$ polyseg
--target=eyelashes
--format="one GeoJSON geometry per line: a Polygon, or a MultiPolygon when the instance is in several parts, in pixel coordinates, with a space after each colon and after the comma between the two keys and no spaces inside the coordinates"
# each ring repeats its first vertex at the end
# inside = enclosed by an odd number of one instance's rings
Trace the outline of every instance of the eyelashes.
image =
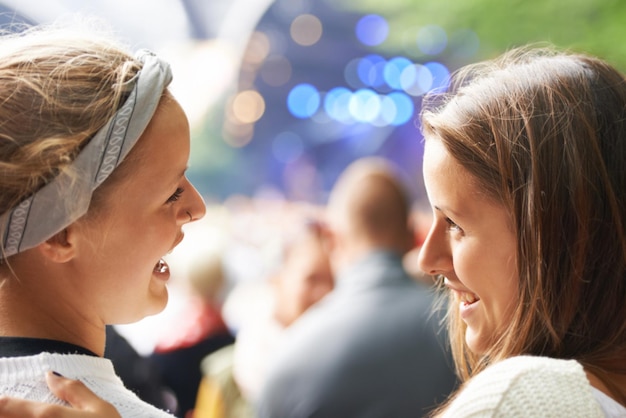
{"type": "Polygon", "coordinates": [[[448,225],[448,229],[451,231],[457,232],[462,232],[462,229],[453,221],[449,218],[446,217],[445,220],[448,225]]]}
{"type": "Polygon", "coordinates": [[[185,190],[184,188],[180,187],[178,187],[174,193],[167,199],[166,203],[172,203],[178,201],[185,190]]]}

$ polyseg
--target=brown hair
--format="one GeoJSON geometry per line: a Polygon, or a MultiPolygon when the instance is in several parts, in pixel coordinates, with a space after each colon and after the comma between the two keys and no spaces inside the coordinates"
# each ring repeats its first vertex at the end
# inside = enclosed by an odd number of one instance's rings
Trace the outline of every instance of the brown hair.
{"type": "Polygon", "coordinates": [[[54,27],[35,27],[16,34],[0,37],[0,213],[4,213],[29,195],[33,193],[62,170],[66,170],[69,164],[85,144],[111,117],[127,97],[127,81],[137,74],[140,64],[120,46],[104,37],[77,29],[66,29],[54,27]]]}
{"type": "Polygon", "coordinates": [[[626,394],[610,383],[610,374],[626,375],[626,155],[626,83],[623,75],[600,59],[544,47],[515,49],[495,60],[466,67],[455,74],[449,92],[427,100],[422,113],[422,128],[425,137],[440,140],[450,154],[469,172],[486,195],[505,206],[509,210],[518,239],[519,300],[509,324],[486,354],[480,357],[469,350],[463,338],[465,329],[456,309],[449,309],[449,324],[452,348],[458,373],[464,381],[491,362],[521,354],[578,360],[604,382],[620,402],[626,403],[626,394]]]}

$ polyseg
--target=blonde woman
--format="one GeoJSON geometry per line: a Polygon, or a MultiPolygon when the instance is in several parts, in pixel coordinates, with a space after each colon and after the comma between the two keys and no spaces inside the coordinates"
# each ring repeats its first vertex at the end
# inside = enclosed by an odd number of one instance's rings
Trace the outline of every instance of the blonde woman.
{"type": "Polygon", "coordinates": [[[15,36],[0,38],[0,340],[0,394],[44,402],[61,403],[47,388],[45,374],[51,372],[83,381],[94,392],[111,403],[123,417],[164,417],[172,415],[145,403],[123,385],[109,360],[103,358],[106,325],[133,322],[161,311],[168,301],[167,282],[171,272],[163,259],[183,238],[182,226],[205,215],[205,204],[185,176],[189,155],[189,127],[183,110],[167,90],[171,77],[169,65],[147,50],[134,55],[110,41],[82,32],[39,27],[15,36]]]}

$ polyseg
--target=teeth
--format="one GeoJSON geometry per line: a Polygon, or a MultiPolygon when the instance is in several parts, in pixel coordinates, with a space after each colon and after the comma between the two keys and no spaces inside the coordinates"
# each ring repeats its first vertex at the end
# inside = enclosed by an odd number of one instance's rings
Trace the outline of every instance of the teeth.
{"type": "Polygon", "coordinates": [[[479,300],[479,298],[475,295],[471,293],[461,293],[459,296],[459,300],[464,303],[467,304],[471,304],[479,300]]]}
{"type": "Polygon", "coordinates": [[[166,262],[162,259],[160,259],[158,263],[155,266],[154,271],[158,273],[164,273],[168,271],[169,269],[169,267],[166,262]]]}

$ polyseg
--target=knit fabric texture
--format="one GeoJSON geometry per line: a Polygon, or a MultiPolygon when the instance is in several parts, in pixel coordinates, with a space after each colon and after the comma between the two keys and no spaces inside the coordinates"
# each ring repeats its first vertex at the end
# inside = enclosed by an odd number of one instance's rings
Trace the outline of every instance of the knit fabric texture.
{"type": "Polygon", "coordinates": [[[519,356],[502,361],[490,366],[469,381],[444,414],[445,418],[528,417],[538,417],[601,418],[605,416],[592,392],[592,388],[581,365],[573,360],[562,360],[543,357],[519,356]]]}
{"type": "Polygon", "coordinates": [[[44,353],[32,356],[0,358],[0,394],[8,396],[49,403],[58,404],[64,404],[50,392],[45,381],[45,372],[50,371],[55,371],[66,377],[80,380],[97,395],[113,405],[123,418],[169,418],[173,416],[144,402],[135,394],[126,388],[115,372],[111,361],[104,358],[74,354],[57,354],[44,353]]]}

